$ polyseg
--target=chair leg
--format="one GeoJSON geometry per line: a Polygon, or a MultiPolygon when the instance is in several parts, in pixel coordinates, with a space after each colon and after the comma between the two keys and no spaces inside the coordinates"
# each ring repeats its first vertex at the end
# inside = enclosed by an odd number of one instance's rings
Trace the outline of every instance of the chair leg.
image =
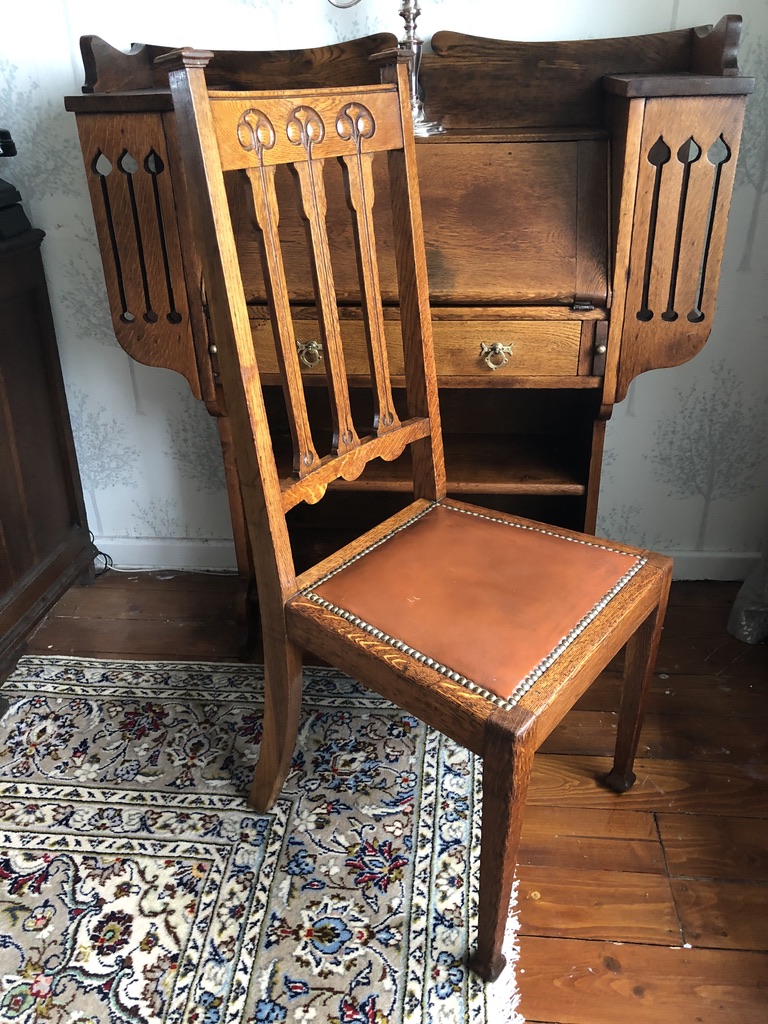
{"type": "Polygon", "coordinates": [[[613,768],[602,780],[607,787],[619,793],[628,791],[637,779],[633,767],[643,721],[645,707],[658,651],[668,596],[668,585],[656,608],[639,627],[626,645],[623,692],[618,727],[613,768]]]}
{"type": "Polygon", "coordinates": [[[280,792],[290,768],[297,740],[301,708],[302,676],[301,650],[293,644],[282,642],[272,645],[276,649],[268,650],[265,637],[264,661],[265,665],[265,700],[263,732],[259,755],[250,790],[249,802],[257,811],[264,812],[271,808],[280,792]]]}
{"type": "Polygon", "coordinates": [[[493,718],[488,722],[483,760],[483,815],[481,837],[480,880],[478,919],[478,946],[468,966],[487,981],[494,981],[504,969],[506,961],[502,949],[512,891],[525,802],[531,772],[534,748],[526,736],[527,715],[519,729],[509,723],[509,713],[505,713],[507,724],[493,718]]]}

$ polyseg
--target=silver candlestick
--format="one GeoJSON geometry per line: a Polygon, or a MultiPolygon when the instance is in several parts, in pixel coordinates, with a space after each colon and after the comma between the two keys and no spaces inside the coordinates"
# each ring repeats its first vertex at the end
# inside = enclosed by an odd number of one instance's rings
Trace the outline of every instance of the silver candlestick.
{"type": "MultiPolygon", "coordinates": [[[[437,122],[427,120],[419,79],[419,75],[423,49],[423,42],[416,32],[416,22],[421,12],[418,0],[402,0],[399,13],[405,23],[405,35],[398,42],[399,48],[410,52],[410,92],[414,134],[422,137],[441,133],[445,131],[444,127],[437,122]]],[[[332,5],[342,9],[354,6],[361,0],[328,0],[332,5]]]]}
{"type": "Polygon", "coordinates": [[[411,54],[410,63],[410,86],[411,108],[415,134],[419,136],[427,136],[441,133],[445,131],[442,125],[426,118],[419,76],[423,47],[423,42],[416,32],[416,22],[421,12],[418,0],[402,0],[399,13],[405,23],[405,34],[398,44],[401,49],[409,50],[411,54]]]}

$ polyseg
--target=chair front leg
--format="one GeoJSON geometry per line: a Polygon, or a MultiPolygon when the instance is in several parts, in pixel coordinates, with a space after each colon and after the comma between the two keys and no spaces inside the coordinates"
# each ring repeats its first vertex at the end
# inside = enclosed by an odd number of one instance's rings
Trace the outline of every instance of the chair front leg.
{"type": "Polygon", "coordinates": [[[607,787],[619,793],[628,791],[637,779],[633,767],[643,721],[645,706],[652,679],[660,641],[669,592],[669,573],[657,606],[635,632],[626,645],[622,702],[620,711],[613,768],[602,780],[607,787]]]}
{"type": "Polygon", "coordinates": [[[258,811],[263,813],[271,808],[280,792],[290,769],[297,739],[301,709],[302,681],[302,658],[300,648],[284,639],[270,645],[265,635],[264,648],[265,682],[265,698],[263,731],[258,760],[250,789],[249,802],[258,811]]]}
{"type": "Polygon", "coordinates": [[[483,757],[483,815],[481,835],[480,882],[478,917],[478,946],[468,966],[487,981],[494,981],[504,969],[506,961],[502,948],[508,918],[522,824],[522,818],[532,766],[534,747],[528,734],[529,716],[511,712],[497,712],[486,725],[486,742],[483,757]]]}

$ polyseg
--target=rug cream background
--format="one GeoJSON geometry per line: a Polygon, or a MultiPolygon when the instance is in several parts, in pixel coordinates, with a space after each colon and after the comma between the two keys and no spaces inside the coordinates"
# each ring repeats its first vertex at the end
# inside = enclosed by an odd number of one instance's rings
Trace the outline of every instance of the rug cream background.
{"type": "MultiPolygon", "coordinates": [[[[346,12],[317,0],[38,0],[4,4],[0,42],[0,127],[11,129],[20,151],[17,159],[0,161],[0,175],[18,185],[34,223],[47,232],[44,251],[89,516],[99,546],[122,565],[232,566],[234,557],[217,437],[213,423],[179,375],[136,365],[119,347],[112,332],[73,115],[63,111],[62,96],[79,92],[83,77],[78,42],[80,34],[97,34],[124,50],[133,42],[254,49],[312,46],[381,30],[402,34],[398,0],[364,0],[346,12]]],[[[740,66],[759,80],[750,103],[726,250],[718,311],[712,338],[702,354],[683,367],[648,373],[636,381],[609,426],[598,530],[623,541],[656,547],[675,556],[679,576],[734,578],[742,575],[764,547],[768,498],[768,310],[765,300],[768,277],[768,0],[743,0],[734,6],[746,18],[740,66]],[[701,478],[690,472],[690,449],[698,451],[701,478]]],[[[506,38],[545,39],[627,35],[716,22],[729,8],[720,0],[631,0],[607,5],[603,0],[541,0],[534,4],[494,0],[423,0],[419,27],[425,37],[442,28],[506,38]]]]}

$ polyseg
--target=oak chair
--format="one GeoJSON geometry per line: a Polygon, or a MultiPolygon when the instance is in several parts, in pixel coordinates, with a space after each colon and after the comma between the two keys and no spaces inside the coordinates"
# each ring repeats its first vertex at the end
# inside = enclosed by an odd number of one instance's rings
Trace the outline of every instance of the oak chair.
{"type": "Polygon", "coordinates": [[[212,54],[184,49],[160,58],[169,71],[186,184],[189,190],[213,339],[218,349],[223,393],[234,430],[234,442],[259,591],[266,680],[264,735],[249,799],[257,809],[267,811],[280,792],[294,753],[300,714],[302,651],[313,652],[481,756],[484,764],[478,943],[470,964],[483,978],[494,979],[505,966],[501,949],[511,892],[523,810],[534,751],[625,643],[625,685],[614,764],[604,781],[617,792],[631,787],[644,700],[659,641],[672,564],[658,555],[447,499],[424,249],[407,78],[402,63],[384,69],[382,86],[278,92],[208,92],[204,69],[212,54]],[[395,459],[411,448],[414,500],[406,508],[301,575],[296,575],[285,514],[301,502],[316,503],[337,478],[356,479],[371,459],[395,459]],[[318,453],[302,383],[280,244],[275,174],[279,164],[290,164],[304,212],[333,426],[330,454],[318,453]],[[373,421],[359,434],[351,409],[325,215],[324,161],[341,163],[355,232],[362,308],[370,364],[373,421]],[[260,249],[293,449],[293,468],[281,477],[272,444],[228,204],[224,175],[244,178],[260,249]],[[406,395],[402,411],[393,391],[377,269],[372,164],[374,157],[387,163],[394,230],[406,395]]]}

